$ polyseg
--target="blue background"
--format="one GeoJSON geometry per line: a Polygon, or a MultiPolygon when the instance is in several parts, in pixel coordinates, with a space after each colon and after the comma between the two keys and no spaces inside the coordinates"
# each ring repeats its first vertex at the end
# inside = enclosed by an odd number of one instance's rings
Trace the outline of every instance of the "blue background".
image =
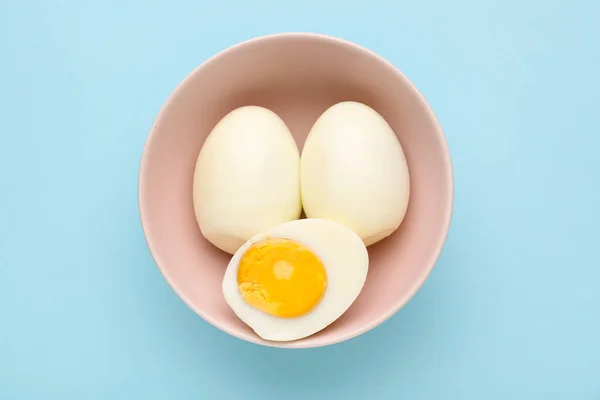
{"type": "Polygon", "coordinates": [[[0,12],[0,399],[302,399],[306,398],[449,399],[600,399],[600,264],[597,253],[600,237],[600,113],[600,1],[539,0],[303,1],[116,1],[1,1],[0,12]],[[456,183],[455,211],[449,238],[435,271],[416,297],[388,322],[361,337],[334,347],[289,352],[247,344],[218,331],[186,308],[163,280],[146,247],[137,210],[137,171],[143,145],[155,114],[171,91],[193,68],[221,49],[251,37],[281,31],[311,31],[339,36],[366,46],[389,59],[409,76],[427,97],[445,129],[454,162],[456,183]]]}

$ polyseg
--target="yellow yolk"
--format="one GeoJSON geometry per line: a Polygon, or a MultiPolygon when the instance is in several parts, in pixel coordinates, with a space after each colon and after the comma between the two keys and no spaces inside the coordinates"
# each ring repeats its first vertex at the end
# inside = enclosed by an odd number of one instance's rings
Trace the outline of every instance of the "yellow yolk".
{"type": "Polygon", "coordinates": [[[324,294],[327,283],[327,278],[325,269],[319,258],[303,245],[287,239],[266,239],[252,245],[243,255],[240,261],[237,278],[239,290],[244,301],[255,308],[274,316],[286,318],[301,316],[314,308],[319,302],[324,294]]]}

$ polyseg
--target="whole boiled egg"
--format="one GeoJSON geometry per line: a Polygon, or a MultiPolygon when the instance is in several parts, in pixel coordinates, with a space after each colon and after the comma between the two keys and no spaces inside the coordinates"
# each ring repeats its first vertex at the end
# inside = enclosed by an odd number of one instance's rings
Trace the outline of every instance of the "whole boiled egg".
{"type": "Polygon", "coordinates": [[[301,212],[301,203],[299,181],[299,151],[287,126],[275,113],[265,108],[256,106],[246,106],[234,110],[219,121],[207,138],[198,156],[193,181],[193,200],[195,215],[203,236],[219,249],[232,254],[251,237],[269,227],[298,218],[301,212]]]}
{"type": "Polygon", "coordinates": [[[353,303],[363,287],[368,271],[368,254],[364,243],[353,231],[336,222],[320,219],[303,219],[284,223],[273,227],[253,237],[234,254],[226,270],[222,284],[224,298],[237,316],[265,340],[278,341],[290,341],[306,337],[323,329],[340,317],[353,303]]]}
{"type": "Polygon", "coordinates": [[[401,145],[392,129],[383,117],[371,108],[361,103],[348,101],[336,104],[325,111],[318,119],[309,133],[301,155],[301,191],[303,207],[307,217],[329,219],[343,224],[357,233],[367,246],[377,242],[390,235],[398,228],[405,216],[409,202],[410,184],[408,165],[401,145]]]}

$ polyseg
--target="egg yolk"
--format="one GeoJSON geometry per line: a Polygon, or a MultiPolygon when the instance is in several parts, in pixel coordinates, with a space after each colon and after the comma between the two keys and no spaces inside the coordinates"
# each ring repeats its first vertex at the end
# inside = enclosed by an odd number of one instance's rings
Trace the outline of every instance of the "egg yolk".
{"type": "Polygon", "coordinates": [[[285,318],[298,317],[312,310],[320,301],[325,291],[327,280],[325,268],[319,258],[303,245],[288,239],[270,238],[253,244],[244,254],[241,258],[237,277],[239,290],[244,301],[252,307],[274,316],[285,318]]]}

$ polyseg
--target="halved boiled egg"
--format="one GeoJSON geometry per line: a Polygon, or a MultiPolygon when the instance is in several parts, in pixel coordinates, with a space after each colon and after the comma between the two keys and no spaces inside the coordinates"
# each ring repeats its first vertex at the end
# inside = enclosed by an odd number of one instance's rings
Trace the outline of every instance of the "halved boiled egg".
{"type": "Polygon", "coordinates": [[[301,219],[280,224],[256,235],[238,249],[232,258],[225,273],[222,286],[225,299],[237,316],[264,339],[274,341],[291,341],[306,337],[323,329],[340,317],[353,303],[362,289],[367,275],[369,259],[366,248],[360,237],[350,229],[339,223],[322,219],[301,219]]]}

